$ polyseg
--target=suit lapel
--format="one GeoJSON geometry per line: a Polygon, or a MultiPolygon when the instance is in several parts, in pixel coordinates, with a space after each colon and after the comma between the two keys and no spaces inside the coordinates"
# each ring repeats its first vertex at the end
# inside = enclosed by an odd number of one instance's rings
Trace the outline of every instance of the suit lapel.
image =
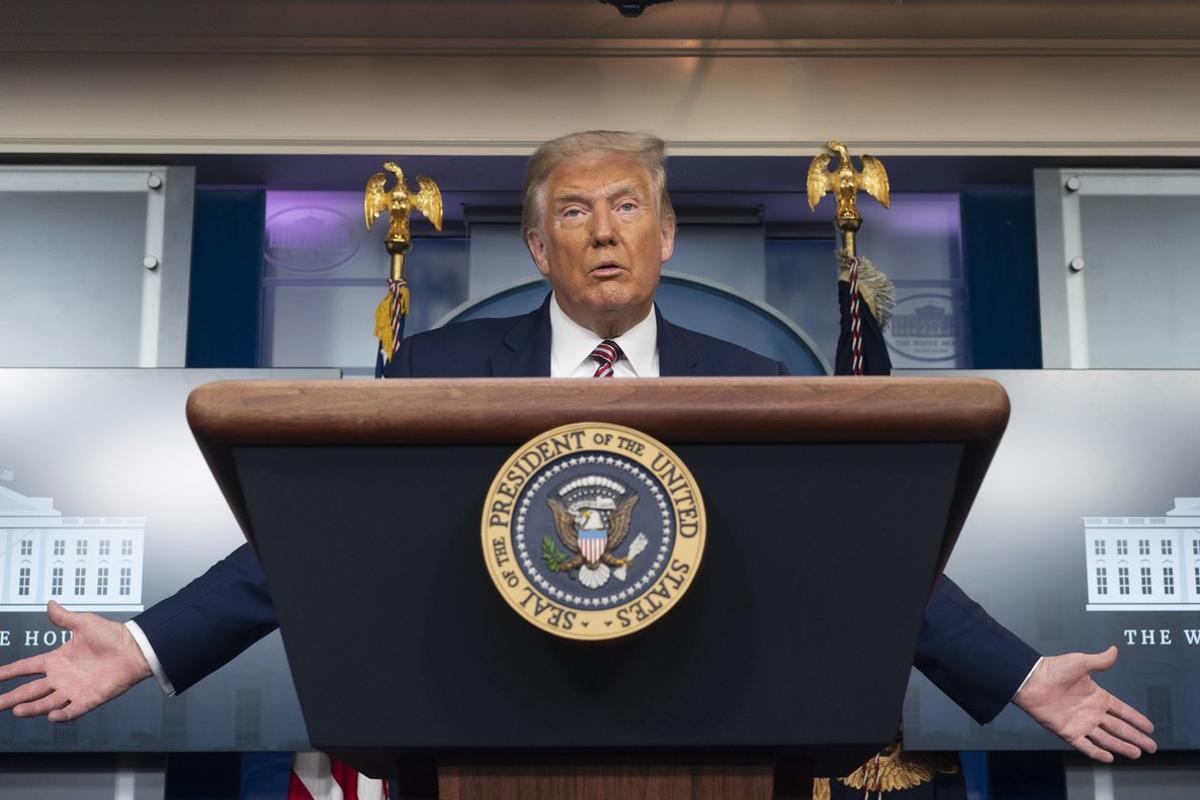
{"type": "Polygon", "coordinates": [[[518,318],[501,343],[491,355],[491,376],[496,377],[550,377],[550,349],[551,337],[549,311],[549,294],[540,307],[531,313],[518,318]]]}
{"type": "Polygon", "coordinates": [[[691,338],[686,331],[666,321],[656,306],[655,311],[657,319],[657,343],[659,358],[659,371],[661,376],[666,377],[686,376],[699,374],[700,354],[691,338]]]}

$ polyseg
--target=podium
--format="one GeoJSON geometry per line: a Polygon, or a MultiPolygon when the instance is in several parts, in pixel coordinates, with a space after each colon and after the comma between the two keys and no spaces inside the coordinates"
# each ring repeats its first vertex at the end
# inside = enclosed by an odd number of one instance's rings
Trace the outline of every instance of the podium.
{"type": "Polygon", "coordinates": [[[188,419],[220,486],[265,568],[311,742],[373,776],[400,775],[401,796],[457,798],[808,797],[812,775],[845,775],[894,738],[926,601],[955,541],[1008,420],[1008,399],[1000,385],[982,379],[880,378],[664,378],[603,381],[501,379],[310,382],[222,382],[199,387],[188,400],[188,419]],[[662,441],[685,462],[700,487],[708,519],[706,553],[689,591],[668,614],[632,636],[604,641],[570,641],[540,631],[513,613],[486,572],[479,535],[484,498],[498,470],[520,445],[546,430],[577,421],[622,424],[662,441]]]}

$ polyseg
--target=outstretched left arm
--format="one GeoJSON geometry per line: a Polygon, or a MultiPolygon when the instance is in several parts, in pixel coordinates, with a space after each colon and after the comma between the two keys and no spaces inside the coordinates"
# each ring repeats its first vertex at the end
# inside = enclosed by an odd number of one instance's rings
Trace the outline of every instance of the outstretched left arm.
{"type": "Polygon", "coordinates": [[[1027,681],[1013,699],[1013,703],[1028,713],[1032,718],[1085,755],[1105,763],[1113,762],[1115,754],[1137,759],[1143,752],[1154,753],[1158,747],[1150,735],[1155,728],[1148,718],[1098,685],[1092,678],[1092,673],[1104,671],[1112,667],[1117,660],[1117,648],[1113,646],[1104,652],[1095,654],[1071,653],[1043,658],[1027,681]]]}

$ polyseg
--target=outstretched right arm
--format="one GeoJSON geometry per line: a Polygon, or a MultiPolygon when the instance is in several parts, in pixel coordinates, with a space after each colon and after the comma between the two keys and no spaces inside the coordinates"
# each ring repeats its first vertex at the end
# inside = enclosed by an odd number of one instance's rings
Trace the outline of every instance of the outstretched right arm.
{"type": "Polygon", "coordinates": [[[143,632],[175,692],[182,692],[235,657],[278,626],[262,567],[249,544],[244,544],[179,591],[137,616],[133,620],[143,632]]]}
{"type": "Polygon", "coordinates": [[[72,631],[72,638],[55,650],[0,666],[0,681],[39,675],[43,676],[0,695],[0,712],[11,708],[16,716],[46,715],[53,721],[69,721],[116,697],[152,674],[151,664],[157,661],[161,680],[179,693],[219,668],[276,627],[275,614],[260,565],[249,545],[244,545],[175,594],[134,618],[151,650],[147,653],[127,626],[91,613],[71,612],[52,600],[47,609],[51,624],[72,631]]]}
{"type": "Polygon", "coordinates": [[[151,674],[150,668],[129,630],[124,625],[90,613],[71,612],[56,602],[50,601],[47,611],[51,624],[71,632],[71,639],[54,650],[0,666],[0,682],[15,678],[42,675],[37,679],[23,684],[0,696],[0,711],[11,709],[16,717],[45,716],[56,722],[69,721],[118,696],[151,674]]]}

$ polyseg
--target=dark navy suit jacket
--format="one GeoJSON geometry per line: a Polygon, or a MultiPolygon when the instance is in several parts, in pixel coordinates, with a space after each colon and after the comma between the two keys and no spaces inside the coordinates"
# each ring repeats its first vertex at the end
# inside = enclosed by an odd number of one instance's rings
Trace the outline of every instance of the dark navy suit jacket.
{"type": "MultiPolygon", "coordinates": [[[[188,586],[136,617],[177,692],[184,690],[228,661],[277,626],[263,571],[248,544],[244,545],[188,586]]],[[[1007,704],[1037,660],[1038,654],[999,624],[948,579],[942,577],[927,607],[914,665],[981,724],[990,720],[1007,704]]],[[[548,377],[550,368],[550,327],[548,301],[535,311],[519,317],[466,321],[408,338],[389,366],[387,377],[548,377]]],[[[657,315],[660,375],[667,376],[762,376],[787,374],[783,365],[730,343],[676,326],[657,315]]]]}

